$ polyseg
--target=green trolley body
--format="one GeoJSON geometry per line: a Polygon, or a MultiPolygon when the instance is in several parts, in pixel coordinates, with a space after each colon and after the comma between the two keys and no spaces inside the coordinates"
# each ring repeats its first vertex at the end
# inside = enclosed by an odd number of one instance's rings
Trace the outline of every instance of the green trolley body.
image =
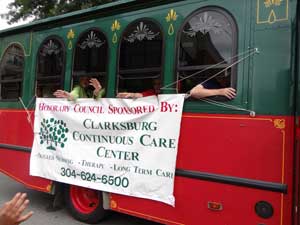
{"type": "Polygon", "coordinates": [[[217,77],[225,88],[234,88],[237,96],[231,100],[221,96],[199,99],[190,97],[185,100],[181,126],[174,190],[176,201],[175,207],[149,200],[110,193],[104,193],[70,185],[63,185],[68,205],[76,219],[87,222],[97,222],[104,218],[106,208],[166,224],[203,224],[212,225],[267,224],[272,225],[299,224],[299,115],[299,82],[300,4],[295,0],[164,0],[142,1],[124,0],[92,8],[33,22],[26,25],[0,31],[0,171],[31,188],[54,194],[61,185],[53,181],[29,176],[29,161],[33,136],[31,124],[33,120],[35,97],[53,97],[53,91],[60,88],[70,91],[81,75],[96,76],[106,91],[105,98],[115,98],[119,92],[142,92],[150,88],[154,80],[160,80],[162,85],[161,92],[165,94],[188,93],[195,86],[217,77]],[[86,201],[87,192],[90,198],[86,201]]]}

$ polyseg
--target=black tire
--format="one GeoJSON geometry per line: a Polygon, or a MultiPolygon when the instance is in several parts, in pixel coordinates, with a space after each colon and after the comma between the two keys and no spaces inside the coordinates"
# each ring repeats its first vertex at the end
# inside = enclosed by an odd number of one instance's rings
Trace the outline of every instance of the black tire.
{"type": "Polygon", "coordinates": [[[103,201],[102,192],[90,189],[72,185],[66,185],[64,193],[66,206],[73,217],[78,220],[86,223],[93,224],[97,223],[105,218],[106,212],[103,207],[103,201]]]}

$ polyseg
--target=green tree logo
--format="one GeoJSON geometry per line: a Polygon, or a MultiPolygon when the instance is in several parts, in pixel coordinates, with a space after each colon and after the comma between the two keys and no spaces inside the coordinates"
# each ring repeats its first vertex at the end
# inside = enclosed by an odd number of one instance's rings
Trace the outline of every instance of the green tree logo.
{"type": "Polygon", "coordinates": [[[69,130],[66,126],[66,123],[62,120],[55,120],[54,118],[46,119],[44,118],[41,123],[40,131],[39,136],[40,134],[40,144],[44,144],[44,143],[48,144],[47,149],[52,150],[56,150],[56,147],[59,146],[64,149],[65,143],[67,140],[66,134],[67,134],[69,130]]]}

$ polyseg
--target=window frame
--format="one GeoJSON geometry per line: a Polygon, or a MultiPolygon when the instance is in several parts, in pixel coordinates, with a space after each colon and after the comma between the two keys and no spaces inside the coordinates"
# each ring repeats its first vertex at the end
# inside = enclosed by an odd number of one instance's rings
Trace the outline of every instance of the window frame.
{"type": "Polygon", "coordinates": [[[66,46],[64,40],[60,36],[56,35],[50,35],[43,39],[43,40],[39,46],[37,51],[36,60],[36,64],[35,83],[35,92],[34,92],[36,95],[38,84],[38,80],[43,80],[41,81],[48,80],[52,80],[60,78],[60,86],[62,90],[64,87],[65,80],[66,74],[66,65],[67,61],[66,50],[66,46]],[[39,75],[38,77],[39,71],[39,61],[40,51],[45,43],[47,43],[50,39],[54,39],[60,43],[62,48],[63,59],[62,68],[62,74],[58,76],[41,76],[42,79],[39,79],[39,75]]]}
{"type": "MultiPolygon", "coordinates": [[[[2,99],[1,91],[0,94],[0,102],[18,102],[20,97],[21,98],[23,97],[24,85],[24,81],[25,63],[25,51],[23,47],[20,43],[12,42],[14,43],[10,43],[3,52],[0,62],[0,66],[2,65],[2,61],[5,56],[7,52],[12,46],[17,46],[21,51],[22,49],[23,57],[23,61],[22,74],[22,78],[7,80],[3,80],[2,77],[1,73],[0,75],[0,85],[3,83],[21,83],[20,85],[20,89],[19,91],[21,96],[20,96],[17,98],[6,99],[2,99]]],[[[1,90],[2,86],[1,88],[0,86],[0,92],[1,90]]]]}
{"type": "MultiPolygon", "coordinates": [[[[73,51],[72,57],[71,74],[71,78],[70,80],[71,90],[74,86],[74,79],[80,78],[81,74],[74,74],[74,70],[76,51],[78,42],[80,41],[82,37],[88,33],[93,30],[98,32],[102,34],[105,38],[105,39],[107,46],[106,58],[107,58],[105,67],[107,71],[98,73],[99,75],[104,77],[104,85],[101,83],[102,88],[106,88],[108,84],[109,77],[109,69],[110,51],[109,40],[106,34],[101,28],[97,27],[93,26],[95,27],[90,27],[80,32],[75,43],[75,47],[73,51]]],[[[92,72],[88,74],[85,75],[89,76],[96,73],[92,72]]],[[[105,95],[107,95],[107,91],[105,91],[105,95]]]]}
{"type": "MultiPolygon", "coordinates": [[[[140,21],[149,21],[153,23],[160,30],[161,34],[162,45],[161,46],[161,58],[160,67],[143,68],[122,70],[121,74],[136,73],[134,74],[143,73],[160,72],[158,76],[152,76],[148,77],[146,76],[138,79],[159,79],[158,78],[162,81],[160,82],[163,83],[164,73],[165,50],[165,40],[166,42],[165,36],[166,38],[163,27],[161,23],[155,19],[150,17],[143,17],[134,20],[128,23],[122,32],[120,36],[120,40],[118,44],[117,60],[116,79],[116,84],[115,93],[116,95],[119,91],[119,80],[121,76],[120,71],[120,64],[121,48],[122,42],[124,35],[130,27],[131,26],[135,23],[139,22],[140,21]]],[[[136,79],[138,78],[128,78],[128,80],[132,79],[136,79]]]]}
{"type": "MultiPolygon", "coordinates": [[[[231,24],[233,36],[232,37],[232,48],[231,63],[235,63],[238,59],[238,51],[239,33],[238,24],[234,16],[227,10],[221,7],[217,6],[204,6],[193,11],[184,19],[177,33],[176,42],[176,54],[175,69],[174,78],[176,82],[176,86],[175,87],[176,93],[179,93],[178,88],[177,82],[179,77],[179,72],[186,71],[201,70],[210,66],[214,64],[209,65],[189,66],[183,67],[185,66],[180,66],[180,48],[181,38],[183,34],[183,30],[187,23],[194,17],[199,14],[203,13],[207,11],[211,11],[216,12],[223,15],[227,20],[227,22],[231,24]]],[[[231,67],[231,74],[230,87],[237,89],[238,64],[231,67]]],[[[226,64],[222,64],[212,68],[213,69],[223,69],[230,65],[226,64]]],[[[192,102],[193,100],[188,99],[188,102],[192,102]]],[[[198,101],[201,102],[203,101],[198,101]]]]}

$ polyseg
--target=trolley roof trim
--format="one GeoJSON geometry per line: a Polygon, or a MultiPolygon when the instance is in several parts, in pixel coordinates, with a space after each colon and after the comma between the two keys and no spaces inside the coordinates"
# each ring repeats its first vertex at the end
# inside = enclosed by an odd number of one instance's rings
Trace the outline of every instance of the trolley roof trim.
{"type": "Polygon", "coordinates": [[[118,1],[97,6],[86,9],[76,11],[48,18],[34,21],[27,24],[5,29],[0,31],[0,37],[9,35],[13,35],[28,31],[35,31],[47,29],[57,26],[58,22],[61,25],[65,25],[70,24],[75,22],[73,21],[80,18],[86,20],[96,18],[94,17],[104,16],[108,14],[113,15],[120,13],[120,11],[124,11],[128,10],[132,8],[140,9],[150,5],[152,6],[163,5],[173,2],[178,2],[183,0],[150,0],[152,1],[146,0],[120,0],[118,1]]]}

